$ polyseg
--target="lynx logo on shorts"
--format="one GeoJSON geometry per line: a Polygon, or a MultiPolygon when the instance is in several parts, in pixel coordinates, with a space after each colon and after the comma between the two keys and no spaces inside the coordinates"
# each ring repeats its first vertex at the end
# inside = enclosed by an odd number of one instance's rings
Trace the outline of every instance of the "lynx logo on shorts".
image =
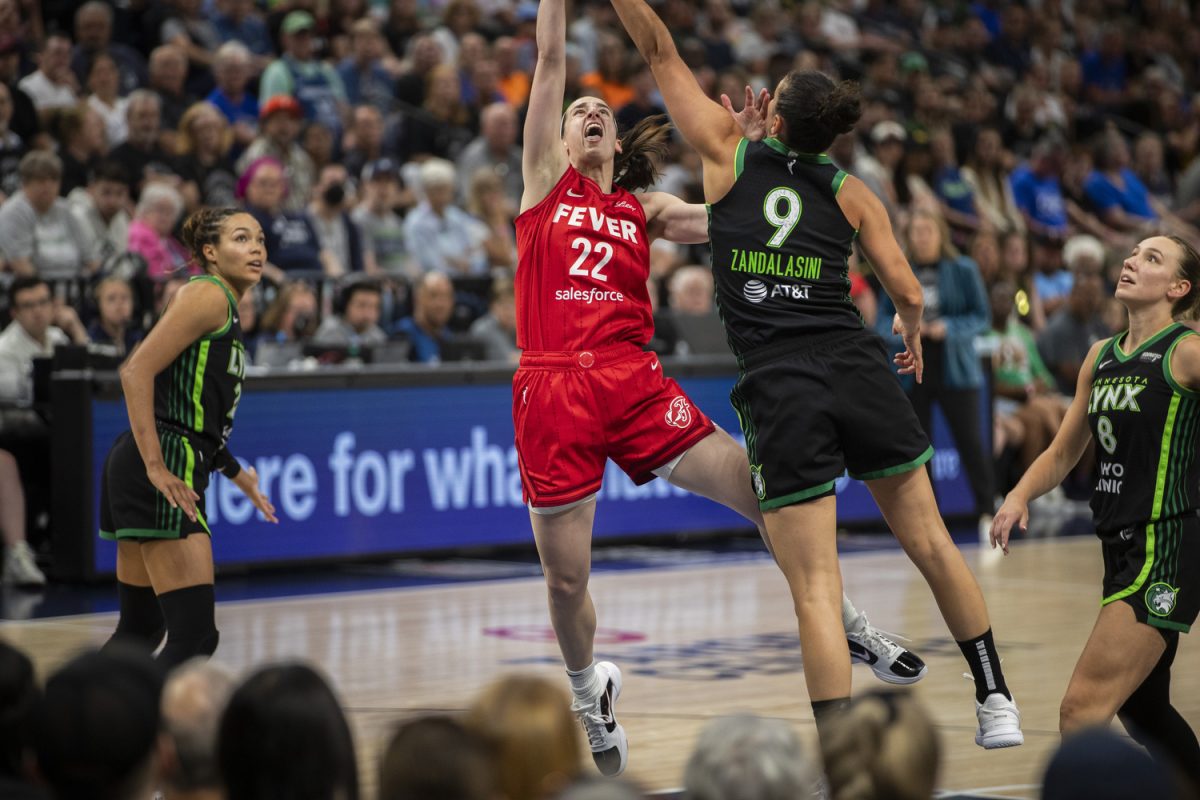
{"type": "Polygon", "coordinates": [[[688,428],[692,421],[692,413],[688,399],[681,395],[676,397],[672,400],[665,416],[665,420],[668,425],[682,429],[688,428]]]}
{"type": "Polygon", "coordinates": [[[754,490],[759,500],[765,500],[766,496],[766,492],[765,481],[761,473],[761,465],[751,465],[750,469],[752,484],[754,490]]]}
{"type": "Polygon", "coordinates": [[[1178,589],[1172,587],[1166,583],[1160,582],[1151,585],[1145,593],[1145,600],[1147,608],[1152,614],[1162,617],[1169,616],[1176,606],[1178,589]]]}

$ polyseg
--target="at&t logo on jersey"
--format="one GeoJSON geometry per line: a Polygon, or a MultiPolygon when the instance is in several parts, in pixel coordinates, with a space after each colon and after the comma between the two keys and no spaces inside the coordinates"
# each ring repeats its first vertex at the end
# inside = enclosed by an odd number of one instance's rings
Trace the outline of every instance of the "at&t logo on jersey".
{"type": "Polygon", "coordinates": [[[744,286],[743,293],[747,300],[756,304],[760,303],[768,297],[772,298],[781,297],[794,300],[809,300],[810,285],[780,284],[769,284],[756,279],[747,282],[744,286]]]}
{"type": "Polygon", "coordinates": [[[686,398],[682,395],[674,398],[671,402],[665,416],[665,420],[668,425],[682,429],[689,427],[692,421],[692,414],[690,404],[686,398]]]}

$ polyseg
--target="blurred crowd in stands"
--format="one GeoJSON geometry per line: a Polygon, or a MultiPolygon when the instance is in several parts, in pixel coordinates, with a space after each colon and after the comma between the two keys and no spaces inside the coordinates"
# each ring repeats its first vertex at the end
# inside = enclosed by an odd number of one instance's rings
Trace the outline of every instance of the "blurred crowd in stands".
{"type": "MultiPolygon", "coordinates": [[[[466,711],[414,716],[392,724],[376,764],[357,758],[364,749],[334,688],[314,666],[300,662],[262,664],[238,677],[216,662],[190,661],[165,676],[147,653],[111,647],[78,655],[41,680],[24,653],[0,641],[0,795],[15,800],[73,800],[77,798],[192,800],[360,800],[640,800],[645,797],[696,800],[931,800],[942,781],[942,743],[932,717],[915,694],[875,690],[857,696],[848,711],[822,731],[819,748],[804,745],[789,720],[743,715],[713,719],[701,729],[684,767],[681,792],[648,794],[629,780],[600,778],[594,771],[566,692],[544,677],[528,674],[505,675],[477,692],[466,711]]],[[[1131,797],[1182,800],[1196,796],[1172,763],[1105,728],[1075,734],[1049,759],[1040,796],[1046,800],[1124,800],[1131,797]]],[[[965,775],[947,779],[961,786],[965,775]]]]}
{"type": "MultiPolygon", "coordinates": [[[[120,357],[138,342],[178,286],[197,270],[176,238],[182,217],[200,205],[240,204],[261,221],[269,243],[267,278],[240,311],[252,365],[279,368],[331,363],[439,363],[465,359],[516,362],[513,272],[517,261],[513,223],[521,195],[521,131],[535,54],[536,1],[484,0],[0,0],[0,323],[0,404],[27,404],[31,400],[30,360],[71,341],[120,357]]],[[[1123,257],[1141,235],[1166,230],[1200,242],[1200,108],[1193,95],[1200,66],[1200,11],[1173,0],[1056,0],[945,2],[862,0],[659,0],[656,5],[706,93],[742,98],[745,85],[773,87],[792,68],[813,68],[861,82],[865,100],[861,123],[831,146],[829,156],[881,196],[926,292],[927,381],[912,396],[926,421],[935,405],[946,415],[981,515],[1055,432],[1087,347],[1125,324],[1111,293],[1123,257]],[[977,411],[992,387],[995,417],[977,411]]],[[[609,102],[623,128],[664,109],[652,78],[604,0],[578,0],[570,9],[566,102],[591,93],[609,102]]],[[[715,313],[707,247],[659,242],[652,249],[650,294],[656,305],[655,351],[680,356],[727,353],[715,313]]],[[[655,188],[702,203],[700,159],[678,140],[655,188]]],[[[850,291],[868,324],[889,335],[891,308],[865,262],[854,258],[850,291]]]]}

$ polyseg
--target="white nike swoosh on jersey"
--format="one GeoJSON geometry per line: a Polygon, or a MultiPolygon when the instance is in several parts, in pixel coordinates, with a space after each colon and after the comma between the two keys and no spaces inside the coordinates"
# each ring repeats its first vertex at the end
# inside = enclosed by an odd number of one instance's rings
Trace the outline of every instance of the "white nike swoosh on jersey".
{"type": "Polygon", "coordinates": [[[571,189],[567,189],[567,195],[573,197],[579,198],[583,198],[585,196],[581,193],[578,193],[571,189]]]}
{"type": "Polygon", "coordinates": [[[1110,360],[1105,360],[1098,365],[1097,370],[1102,369],[1108,365],[1112,363],[1112,361],[1110,360]]]}
{"type": "Polygon", "coordinates": [[[656,360],[652,365],[651,367],[652,371],[657,370],[661,364],[656,360]]]}

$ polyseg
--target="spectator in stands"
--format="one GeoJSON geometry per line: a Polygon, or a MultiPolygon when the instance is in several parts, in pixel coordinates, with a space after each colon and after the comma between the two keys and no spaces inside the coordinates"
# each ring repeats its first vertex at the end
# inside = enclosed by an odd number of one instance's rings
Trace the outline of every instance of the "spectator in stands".
{"type": "Polygon", "coordinates": [[[399,167],[388,158],[368,163],[362,170],[363,200],[350,215],[362,234],[364,255],[364,269],[369,274],[383,273],[392,277],[406,276],[415,277],[409,268],[413,263],[405,247],[404,222],[394,210],[398,205],[401,189],[399,167]]]}
{"type": "MultiPolygon", "coordinates": [[[[1093,155],[1095,169],[1087,178],[1084,185],[1086,196],[1102,221],[1113,229],[1138,235],[1148,235],[1157,231],[1164,222],[1173,230],[1190,227],[1174,216],[1166,206],[1153,196],[1131,168],[1128,144],[1118,130],[1110,129],[1101,135],[1094,148],[1093,155]]],[[[1193,231],[1187,230],[1189,236],[1194,235],[1193,231]]]]}
{"type": "Polygon", "coordinates": [[[253,674],[233,693],[221,719],[218,737],[218,758],[228,800],[260,800],[267,797],[303,797],[358,800],[359,793],[354,744],[344,713],[326,681],[309,666],[294,663],[264,667],[253,674]]]}
{"type": "Polygon", "coordinates": [[[1096,727],[1073,735],[1064,740],[1047,765],[1040,796],[1044,800],[1123,800],[1131,797],[1154,798],[1182,798],[1194,796],[1191,789],[1186,789],[1182,780],[1144,750],[1107,727],[1096,727]]]}
{"type": "MultiPolygon", "coordinates": [[[[257,96],[245,89],[252,76],[253,62],[250,50],[241,41],[227,41],[214,54],[212,70],[216,86],[205,99],[220,111],[232,127],[234,141],[239,150],[248,146],[258,133],[259,105],[257,96]]],[[[243,0],[229,0],[240,4],[243,0]]]]}
{"type": "Polygon", "coordinates": [[[1043,138],[1034,146],[1029,162],[1018,167],[1012,172],[1011,179],[1014,200],[1024,216],[1027,228],[1031,234],[1058,241],[1065,238],[1068,225],[1067,211],[1060,181],[1066,148],[1057,139],[1043,138]]]}
{"type": "Polygon", "coordinates": [[[175,0],[173,12],[160,26],[160,39],[165,44],[172,45],[185,56],[185,85],[190,94],[203,97],[212,90],[213,80],[211,69],[215,51],[224,43],[210,15],[205,12],[203,0],[175,0]]]}
{"type": "Polygon", "coordinates": [[[109,159],[98,162],[90,172],[87,188],[78,188],[71,192],[66,199],[70,211],[88,238],[83,251],[95,254],[96,260],[102,263],[115,254],[126,251],[131,216],[127,210],[129,198],[128,180],[120,164],[109,159]]]}
{"type": "Polygon", "coordinates": [[[317,234],[322,269],[327,277],[338,278],[348,273],[361,273],[364,269],[362,241],[360,231],[347,210],[353,207],[355,200],[345,167],[340,164],[331,164],[322,169],[308,209],[308,218],[317,234]]]}
{"type": "Polygon", "coordinates": [[[0,33],[0,82],[8,88],[13,106],[10,126],[13,132],[20,136],[27,146],[33,146],[38,138],[42,128],[40,118],[32,100],[19,86],[22,43],[18,38],[10,33],[0,33]]]}
{"type": "Polygon", "coordinates": [[[144,332],[133,322],[133,312],[134,308],[132,288],[125,279],[114,276],[109,276],[101,280],[94,290],[97,315],[87,329],[88,337],[92,343],[112,346],[118,355],[125,357],[144,336],[144,332]]]}
{"type": "Polygon", "coordinates": [[[433,36],[423,33],[409,39],[407,55],[408,69],[396,79],[396,98],[411,111],[424,106],[431,73],[433,69],[447,60],[443,48],[433,36]]]}
{"type": "Polygon", "coordinates": [[[239,323],[242,329],[243,341],[249,365],[255,362],[258,346],[262,338],[260,306],[260,291],[256,286],[255,290],[245,292],[239,300],[238,309],[239,323]]]}
{"type": "Polygon", "coordinates": [[[181,118],[176,143],[181,172],[199,189],[199,204],[219,207],[234,205],[237,180],[230,154],[233,142],[233,134],[225,118],[217,108],[208,102],[199,102],[190,107],[181,118]]]}
{"type": "Polygon", "coordinates": [[[244,202],[247,211],[258,220],[267,239],[268,264],[264,269],[264,276],[276,284],[284,282],[286,272],[320,273],[323,267],[317,232],[304,212],[284,211],[284,203],[289,193],[282,164],[272,157],[261,157],[250,164],[240,176],[236,193],[244,202]]]}
{"type": "Polygon", "coordinates": [[[423,106],[405,117],[403,137],[400,147],[402,155],[408,159],[423,155],[430,155],[443,159],[456,160],[473,138],[474,123],[469,109],[461,100],[459,75],[452,64],[444,63],[436,66],[429,72],[427,89],[423,106]]]}
{"type": "Polygon", "coordinates": [[[873,152],[858,159],[858,175],[879,198],[887,210],[891,219],[895,221],[900,210],[895,181],[896,172],[904,158],[907,133],[902,125],[892,120],[885,120],[875,124],[870,134],[873,152]]]}
{"type": "Polygon", "coordinates": [[[164,679],[159,667],[148,654],[119,646],[77,656],[49,677],[36,718],[34,735],[37,769],[56,798],[102,797],[117,800],[133,800],[152,796],[160,774],[159,741],[159,705],[164,679]]]}
{"type": "Polygon", "coordinates": [[[333,314],[326,317],[318,328],[312,339],[315,345],[346,347],[356,351],[381,345],[387,341],[387,335],[379,325],[382,303],[382,290],[379,284],[371,280],[358,279],[347,282],[339,291],[333,314]]]}
{"type": "Polygon", "coordinates": [[[515,208],[519,206],[523,185],[521,168],[522,148],[517,143],[517,115],[514,108],[504,103],[495,103],[483,108],[480,119],[481,133],[464,150],[457,163],[460,178],[459,195],[465,199],[468,195],[469,184],[480,168],[487,168],[494,172],[502,182],[504,193],[515,208]]]}
{"type": "Polygon", "coordinates": [[[0,641],[0,697],[4,698],[4,712],[0,717],[0,795],[11,800],[46,800],[45,793],[33,784],[29,771],[33,755],[33,737],[36,715],[42,699],[42,691],[32,663],[28,656],[5,641],[0,641]]]}
{"type": "Polygon", "coordinates": [[[188,93],[186,85],[188,62],[187,51],[174,44],[163,44],[151,51],[149,62],[149,87],[161,98],[161,124],[164,135],[164,145],[169,151],[172,141],[165,138],[179,129],[179,123],[185,111],[195,102],[195,98],[188,93]]]}
{"type": "Polygon", "coordinates": [[[279,343],[307,342],[315,333],[319,319],[317,297],[312,287],[304,282],[292,282],[284,285],[263,315],[261,325],[264,336],[263,346],[270,342],[279,343]]]}
{"type": "Polygon", "coordinates": [[[498,795],[495,760],[491,748],[479,735],[454,717],[442,715],[420,717],[404,723],[397,728],[386,748],[380,762],[378,799],[383,800],[414,800],[418,798],[443,798],[447,800],[494,800],[498,795]]]}
{"type": "Polygon", "coordinates": [[[488,264],[492,268],[516,269],[517,255],[515,233],[513,222],[519,202],[513,202],[505,193],[500,175],[485,167],[474,174],[468,188],[466,209],[473,219],[482,224],[481,234],[488,264]]]}
{"type": "Polygon", "coordinates": [[[100,0],[90,0],[81,5],[76,12],[74,23],[76,43],[70,58],[70,66],[80,84],[84,84],[91,69],[93,59],[102,53],[111,56],[117,64],[119,72],[119,93],[124,96],[148,84],[148,79],[145,61],[139,52],[125,43],[112,41],[113,9],[111,5],[100,0]]]}
{"type": "Polygon", "coordinates": [[[535,800],[554,796],[582,773],[580,728],[572,713],[568,696],[556,685],[541,677],[512,675],[493,682],[473,701],[466,715],[466,724],[490,744],[497,770],[499,794],[511,800],[535,800]]]}
{"type": "MultiPolygon", "coordinates": [[[[990,316],[987,294],[977,268],[972,260],[961,257],[949,240],[944,221],[933,212],[916,211],[906,232],[906,252],[925,293],[924,317],[921,333],[925,364],[924,380],[919,384],[906,376],[901,377],[926,434],[932,436],[932,407],[936,401],[948,423],[974,496],[976,515],[991,515],[994,499],[990,456],[984,451],[980,420],[980,389],[984,378],[975,349],[974,338],[985,330],[990,316]]],[[[900,338],[891,331],[895,307],[885,293],[880,299],[876,330],[890,341],[893,351],[901,347],[900,338]]]]}
{"type": "Polygon", "coordinates": [[[339,160],[337,156],[339,145],[335,138],[334,132],[320,121],[311,121],[304,124],[299,139],[301,146],[313,162],[315,175],[323,169],[339,160]]]}
{"type": "MultiPolygon", "coordinates": [[[[35,588],[45,586],[46,578],[37,565],[33,550],[28,544],[26,534],[26,508],[24,491],[16,458],[6,450],[0,449],[0,535],[4,548],[4,564],[0,576],[0,584],[11,587],[35,588]]],[[[0,716],[0,759],[0,796],[9,797],[4,791],[6,777],[12,778],[21,777],[21,761],[9,762],[20,736],[28,736],[28,730],[19,732],[6,729],[13,707],[22,712],[20,704],[13,702],[14,696],[3,691],[12,687],[2,678],[9,677],[0,666],[0,696],[3,700],[3,712],[0,716]]],[[[5,661],[4,652],[0,648],[0,665],[5,661]]]]}
{"type": "Polygon", "coordinates": [[[14,110],[12,89],[0,81],[0,203],[19,190],[20,186],[18,168],[20,160],[28,149],[22,137],[10,128],[14,110]]]}
{"type": "Polygon", "coordinates": [[[65,200],[58,196],[62,172],[61,161],[56,155],[42,151],[31,151],[22,158],[19,165],[21,190],[0,205],[0,266],[21,275],[36,275],[47,280],[71,279],[94,271],[98,265],[90,237],[71,214],[65,200]]]}
{"type": "MultiPolygon", "coordinates": [[[[269,57],[273,55],[273,49],[267,25],[256,12],[254,0],[216,0],[215,6],[216,10],[213,21],[219,36],[224,43],[236,42],[243,45],[257,58],[262,60],[264,67],[269,61],[269,57]]],[[[261,68],[256,63],[252,71],[257,74],[261,68]]]]}
{"type": "Polygon", "coordinates": [[[1169,207],[1174,201],[1174,189],[1171,176],[1167,170],[1163,139],[1154,131],[1144,131],[1135,141],[1132,167],[1134,172],[1147,189],[1156,204],[1162,207],[1169,207]]]}
{"type": "Polygon", "coordinates": [[[580,80],[582,87],[603,100],[613,109],[620,109],[634,100],[637,94],[630,82],[632,62],[629,51],[621,39],[613,33],[606,31],[599,36],[596,54],[596,69],[582,76],[580,80]]]}
{"type": "Polygon", "coordinates": [[[1093,237],[1081,235],[1070,238],[1064,248],[1063,256],[1072,277],[1072,282],[1067,298],[1060,308],[1050,316],[1045,327],[1038,336],[1038,347],[1042,358],[1054,374],[1058,391],[1069,398],[1074,395],[1079,371],[1089,350],[1094,342],[1111,335],[1100,314],[1105,300],[1102,275],[1105,259],[1105,251],[1101,243],[1093,237]]]}
{"type": "Polygon", "coordinates": [[[628,103],[616,110],[615,119],[618,129],[622,131],[629,130],[644,118],[667,113],[657,94],[657,87],[649,67],[643,64],[635,73],[630,84],[634,94],[628,103]]]}
{"type": "Polygon", "coordinates": [[[38,112],[44,119],[49,111],[77,105],[80,81],[70,68],[71,40],[65,33],[54,33],[47,37],[41,48],[37,70],[19,81],[19,86],[31,99],[38,112]]]}
{"type": "Polygon", "coordinates": [[[1098,46],[1083,53],[1080,59],[1083,75],[1085,98],[1089,103],[1105,108],[1116,109],[1125,104],[1129,98],[1128,69],[1126,60],[1124,32],[1116,21],[1109,21],[1102,26],[1098,46]]]}
{"type": "Polygon", "coordinates": [[[382,112],[388,111],[395,104],[395,81],[392,75],[384,66],[385,42],[377,21],[369,17],[364,17],[354,22],[350,30],[350,43],[351,53],[338,65],[338,72],[345,90],[348,102],[354,106],[365,105],[373,107],[382,112]]]}
{"type": "Polygon", "coordinates": [[[473,338],[483,343],[487,360],[517,363],[521,354],[516,343],[516,321],[515,296],[513,280],[506,276],[493,278],[491,289],[489,308],[487,313],[472,323],[469,332],[473,338]]]}
{"type": "Polygon", "coordinates": [[[217,736],[221,717],[235,686],[234,676],[226,669],[214,662],[196,659],[181,665],[172,672],[164,685],[161,704],[162,724],[167,744],[164,756],[163,783],[163,800],[220,800],[223,796],[219,764],[217,758],[217,736]]]}
{"type": "Polygon", "coordinates": [[[493,42],[492,53],[497,64],[498,78],[498,88],[508,104],[515,108],[524,107],[528,100],[531,82],[529,73],[520,68],[518,61],[519,52],[515,39],[510,36],[500,36],[493,42]]]}
{"type": "Polygon", "coordinates": [[[160,144],[160,135],[162,128],[162,101],[157,93],[148,89],[140,89],[130,94],[127,112],[129,135],[125,142],[111,151],[109,157],[121,164],[129,181],[131,194],[136,198],[146,180],[158,177],[178,177],[178,168],[174,157],[160,144]]]}
{"type": "Polygon", "coordinates": [[[264,107],[274,98],[279,96],[294,97],[299,103],[303,118],[308,121],[318,121],[339,136],[343,127],[342,117],[346,110],[347,97],[341,78],[333,67],[316,59],[314,38],[316,21],[308,11],[296,10],[287,14],[280,29],[284,54],[269,65],[262,75],[259,98],[264,107]]]}
{"type": "Polygon", "coordinates": [[[357,105],[353,111],[349,140],[353,143],[345,149],[342,160],[348,173],[356,179],[361,179],[364,165],[383,158],[385,125],[383,116],[378,108],[372,105],[357,105]]]}
{"type": "Polygon", "coordinates": [[[1055,380],[1040,356],[1031,331],[1012,313],[1015,289],[1011,281],[1004,279],[994,284],[990,290],[991,326],[980,338],[978,350],[991,356],[995,418],[1008,445],[1019,449],[1018,468],[1023,472],[1050,443],[1061,424],[1066,411],[1066,405],[1055,392],[1055,380]]]}
{"type": "Polygon", "coordinates": [[[77,188],[86,186],[90,171],[107,151],[103,118],[86,103],[59,110],[54,114],[52,128],[60,145],[58,152],[62,165],[59,193],[64,197],[77,188]]]}
{"type": "Polygon", "coordinates": [[[962,171],[963,177],[972,188],[976,210],[981,218],[1000,235],[1013,231],[1025,231],[1025,222],[1020,210],[1016,204],[1009,172],[1004,163],[1005,156],[999,131],[992,127],[984,127],[977,132],[972,153],[962,171]]]}
{"type": "Polygon", "coordinates": [[[129,101],[120,95],[120,77],[118,65],[113,57],[107,53],[98,53],[92,59],[91,65],[86,77],[86,87],[89,93],[86,104],[100,116],[104,122],[105,142],[108,150],[123,143],[128,135],[127,107],[129,101]]]}
{"type": "Polygon", "coordinates": [[[669,296],[668,305],[677,314],[696,316],[706,316],[714,313],[714,289],[711,271],[701,266],[684,266],[676,270],[671,276],[668,283],[669,296]]]}
{"type": "Polygon", "coordinates": [[[455,188],[455,166],[449,162],[439,159],[430,159],[421,164],[419,174],[420,187],[425,198],[405,219],[406,249],[415,256],[423,272],[437,271],[452,275],[483,274],[487,271],[487,256],[483,244],[487,235],[483,225],[463,210],[452,204],[455,188]]]}
{"type": "Polygon", "coordinates": [[[805,751],[791,727],[782,720],[743,715],[712,720],[702,729],[684,768],[684,795],[691,800],[739,800],[743,798],[800,798],[818,796],[821,773],[818,765],[805,751]]]}
{"type": "Polygon", "coordinates": [[[990,229],[981,229],[972,238],[969,253],[970,258],[975,262],[985,286],[989,287],[997,281],[1005,277],[1002,273],[999,243],[996,233],[990,229]]]}
{"type": "Polygon", "coordinates": [[[937,196],[941,213],[951,228],[952,237],[956,245],[962,247],[967,246],[973,234],[983,225],[988,224],[982,221],[975,199],[973,186],[966,180],[958,165],[953,137],[949,128],[938,128],[931,132],[931,153],[934,164],[931,187],[937,196]]]}
{"type": "Polygon", "coordinates": [[[453,312],[455,299],[453,286],[449,278],[441,272],[432,271],[424,274],[416,282],[412,296],[412,316],[401,319],[395,326],[395,332],[404,336],[411,343],[410,361],[435,364],[441,361],[443,343],[452,338],[448,325],[453,312]]]}
{"type": "Polygon", "coordinates": [[[202,274],[199,266],[193,263],[186,248],[173,237],[172,233],[184,211],[184,200],[180,193],[167,183],[157,182],[150,184],[142,191],[129,230],[128,251],[136,253],[146,260],[148,277],[158,283],[179,274],[202,274]]]}
{"type": "Polygon", "coordinates": [[[1016,284],[1015,310],[1019,317],[1036,333],[1045,327],[1046,317],[1033,272],[1029,252],[1028,238],[1024,232],[1012,231],[1003,237],[1001,244],[1001,266],[998,274],[1008,277],[1016,284]]]}
{"type": "Polygon", "coordinates": [[[272,97],[260,107],[260,133],[237,161],[236,168],[244,177],[249,166],[263,157],[270,157],[282,165],[288,180],[288,190],[282,206],[289,211],[302,211],[305,207],[315,181],[315,168],[311,158],[298,143],[302,111],[298,101],[288,96],[272,97]]]}
{"type": "Polygon", "coordinates": [[[830,726],[829,735],[821,735],[821,747],[830,800],[843,800],[867,798],[874,800],[915,800],[933,797],[941,757],[937,732],[928,713],[916,698],[908,694],[875,690],[854,699],[849,709],[830,726]]]}

